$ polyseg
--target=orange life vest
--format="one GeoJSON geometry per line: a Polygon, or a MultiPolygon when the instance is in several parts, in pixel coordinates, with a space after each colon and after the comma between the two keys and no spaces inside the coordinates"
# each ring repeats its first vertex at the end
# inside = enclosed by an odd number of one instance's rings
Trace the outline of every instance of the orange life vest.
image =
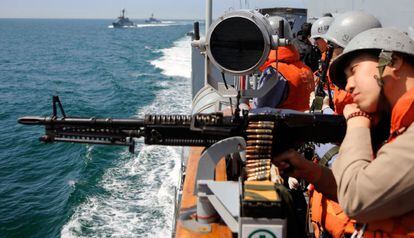
{"type": "Polygon", "coordinates": [[[333,201],[328,199],[316,190],[312,190],[311,193],[310,205],[311,207],[311,220],[314,230],[315,235],[317,238],[320,237],[322,231],[326,231],[334,238],[340,238],[347,234],[352,234],[354,231],[356,222],[345,215],[345,214],[339,204],[333,201]]]}
{"type": "MultiPolygon", "coordinates": [[[[378,237],[391,238],[414,237],[414,211],[410,211],[403,215],[396,217],[379,221],[372,222],[367,224],[366,230],[364,234],[364,238],[376,238],[378,237]]],[[[396,137],[404,132],[414,121],[414,87],[407,92],[400,98],[399,98],[392,111],[391,118],[391,123],[389,143],[391,143],[396,137]]]]}
{"type": "MultiPolygon", "coordinates": [[[[304,111],[309,109],[309,98],[310,94],[314,89],[314,82],[312,72],[309,67],[304,64],[300,59],[299,54],[297,50],[294,46],[289,46],[285,47],[278,47],[277,54],[278,61],[277,68],[278,72],[285,77],[288,82],[289,87],[289,91],[287,99],[278,107],[280,108],[291,109],[300,111],[304,111]]],[[[268,58],[264,65],[260,68],[261,72],[270,66],[276,69],[276,50],[272,50],[270,53],[268,58]]]]}

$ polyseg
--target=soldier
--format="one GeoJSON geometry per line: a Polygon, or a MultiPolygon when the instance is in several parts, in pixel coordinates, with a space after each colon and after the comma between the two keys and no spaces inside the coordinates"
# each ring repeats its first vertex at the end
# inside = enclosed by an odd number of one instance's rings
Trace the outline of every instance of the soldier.
{"type": "MultiPolygon", "coordinates": [[[[332,60],[341,54],[343,50],[350,40],[358,34],[368,29],[381,27],[382,26],[378,19],[375,17],[362,11],[351,11],[342,14],[335,18],[333,22],[326,33],[326,34],[320,36],[328,42],[333,45],[333,51],[332,60]]],[[[343,107],[347,104],[352,102],[351,97],[345,92],[335,87],[333,89],[333,97],[335,108],[335,112],[338,114],[342,114],[343,107]]]]}
{"type": "MultiPolygon", "coordinates": [[[[341,237],[345,235],[351,235],[354,231],[354,226],[355,222],[345,215],[337,201],[335,180],[331,170],[325,166],[332,163],[338,152],[338,148],[332,147],[320,148],[316,151],[320,159],[318,164],[314,164],[301,158],[299,154],[293,151],[289,151],[276,159],[276,164],[280,165],[279,169],[283,170],[290,166],[294,167],[293,172],[288,174],[293,177],[303,178],[315,186],[315,190],[311,191],[311,218],[314,228],[316,237],[341,237]]],[[[327,33],[322,37],[330,42],[334,46],[333,54],[333,58],[338,57],[351,39],[361,32],[374,27],[381,27],[380,22],[373,16],[360,11],[354,11],[345,13],[337,17],[330,27],[327,33]]],[[[352,103],[352,97],[343,90],[335,89],[334,96],[335,108],[340,114],[345,104],[352,103]]]]}
{"type": "Polygon", "coordinates": [[[347,120],[347,129],[346,136],[341,146],[339,157],[334,163],[333,170],[338,187],[338,199],[347,215],[364,224],[359,232],[359,237],[414,237],[414,204],[412,200],[414,196],[414,179],[412,171],[414,164],[414,150],[412,146],[414,139],[414,127],[412,123],[414,119],[414,42],[405,34],[396,30],[387,28],[379,28],[365,31],[354,38],[345,49],[343,54],[334,61],[331,68],[330,74],[335,84],[351,93],[355,103],[347,105],[344,110],[344,115],[347,120]],[[372,150],[370,129],[384,112],[391,111],[390,137],[387,143],[374,154],[372,150]]]}
{"type": "MultiPolygon", "coordinates": [[[[328,31],[329,27],[334,20],[334,17],[321,17],[313,23],[311,30],[311,39],[313,39],[314,43],[321,53],[321,57],[318,60],[318,69],[314,73],[315,83],[318,84],[321,77],[323,73],[324,68],[323,67],[326,60],[327,48],[328,46],[326,40],[321,37],[328,31]]],[[[325,104],[322,102],[314,102],[315,94],[312,94],[310,100],[311,106],[311,110],[321,111],[329,107],[329,97],[326,97],[325,104]]],[[[327,90],[326,85],[324,85],[324,89],[327,90]]],[[[327,93],[331,92],[329,89],[327,93]]]]}
{"type": "MultiPolygon", "coordinates": [[[[311,32],[311,36],[310,38],[314,40],[316,45],[319,49],[323,55],[326,54],[327,47],[327,43],[322,37],[328,30],[334,19],[333,17],[321,17],[312,24],[311,32]]],[[[322,61],[324,58],[324,56],[322,56],[322,61]]]]}
{"type": "MultiPolygon", "coordinates": [[[[260,69],[261,71],[265,71],[269,67],[277,70],[279,75],[279,83],[266,95],[260,98],[257,98],[254,103],[256,108],[264,107],[283,108],[304,111],[309,109],[308,97],[314,88],[314,82],[312,72],[304,63],[300,61],[299,54],[296,48],[292,45],[288,46],[278,47],[277,51],[273,49],[270,53],[268,59],[260,69]]],[[[276,16],[268,18],[274,32],[279,35],[279,22],[282,20],[284,24],[284,37],[290,40],[293,38],[290,26],[287,20],[281,17],[276,16]]]]}
{"type": "Polygon", "coordinates": [[[321,52],[320,51],[317,47],[313,46],[310,40],[312,23],[305,23],[301,26],[301,30],[297,33],[297,37],[292,41],[295,46],[298,50],[300,55],[300,59],[313,71],[317,70],[319,65],[319,60],[321,56],[321,52]]]}

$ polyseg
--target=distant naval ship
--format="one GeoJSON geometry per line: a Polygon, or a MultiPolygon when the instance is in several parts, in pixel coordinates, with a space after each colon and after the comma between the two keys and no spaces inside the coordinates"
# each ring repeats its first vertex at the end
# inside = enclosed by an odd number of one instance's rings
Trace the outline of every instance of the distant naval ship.
{"type": "Polygon", "coordinates": [[[117,21],[112,23],[112,26],[115,28],[122,28],[131,27],[135,27],[134,21],[133,23],[128,17],[125,17],[125,9],[122,9],[121,14],[118,18],[117,21]]]}
{"type": "Polygon", "coordinates": [[[145,23],[149,23],[152,24],[157,23],[161,23],[161,20],[158,19],[154,17],[154,14],[151,14],[151,18],[150,16],[149,18],[145,20],[145,23]]]}

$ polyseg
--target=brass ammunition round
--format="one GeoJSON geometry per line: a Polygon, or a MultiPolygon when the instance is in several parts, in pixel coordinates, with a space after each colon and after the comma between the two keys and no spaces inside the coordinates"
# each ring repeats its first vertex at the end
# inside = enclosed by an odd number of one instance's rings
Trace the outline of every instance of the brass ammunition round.
{"type": "Polygon", "coordinates": [[[266,165],[270,165],[272,163],[269,161],[265,161],[261,162],[257,162],[253,163],[249,162],[251,163],[246,163],[246,167],[262,166],[266,165]]]}
{"type": "Polygon", "coordinates": [[[272,161],[269,159],[258,159],[256,160],[246,160],[246,164],[248,165],[248,164],[263,163],[269,163],[272,161]]]}
{"type": "Polygon", "coordinates": [[[271,145],[272,143],[272,141],[270,140],[247,140],[247,144],[248,146],[253,145],[271,145]]]}
{"type": "Polygon", "coordinates": [[[267,175],[263,176],[252,176],[247,178],[247,181],[254,181],[265,180],[269,180],[270,176],[270,175],[265,176],[267,175]]]}
{"type": "Polygon", "coordinates": [[[251,146],[247,146],[246,149],[248,151],[260,151],[267,150],[271,151],[272,147],[267,145],[253,145],[251,146]]]}
{"type": "Polygon", "coordinates": [[[252,134],[247,136],[249,140],[250,139],[273,139],[273,135],[259,134],[252,134]]]}
{"type": "Polygon", "coordinates": [[[262,167],[247,168],[246,171],[248,173],[257,172],[261,172],[266,170],[270,170],[270,166],[260,166],[262,167]]]}
{"type": "Polygon", "coordinates": [[[247,152],[245,153],[250,154],[271,154],[271,149],[249,149],[245,151],[247,152]]]}
{"type": "Polygon", "coordinates": [[[249,177],[253,176],[257,176],[270,174],[270,171],[264,170],[266,171],[251,172],[249,172],[245,171],[247,172],[247,176],[249,177]]]}
{"type": "Polygon", "coordinates": [[[248,129],[273,129],[274,127],[274,125],[260,124],[250,124],[252,125],[248,125],[248,129]]]}
{"type": "Polygon", "coordinates": [[[251,158],[246,160],[246,162],[249,161],[249,163],[254,163],[258,161],[265,160],[270,161],[271,160],[269,156],[268,158],[257,158],[259,159],[252,158],[254,159],[251,158]]]}
{"type": "Polygon", "coordinates": [[[258,163],[260,164],[256,164],[246,165],[246,171],[250,171],[250,169],[254,169],[256,168],[268,166],[270,167],[270,163],[258,163]]]}
{"type": "Polygon", "coordinates": [[[246,168],[249,169],[259,167],[266,166],[270,166],[271,163],[269,162],[265,162],[267,163],[260,163],[250,164],[246,164],[246,168]]]}
{"type": "Polygon", "coordinates": [[[246,132],[248,133],[252,133],[267,134],[271,134],[272,132],[272,130],[268,129],[247,129],[246,132]]]}
{"type": "Polygon", "coordinates": [[[271,154],[246,154],[246,158],[249,159],[260,159],[271,158],[271,154]]]}

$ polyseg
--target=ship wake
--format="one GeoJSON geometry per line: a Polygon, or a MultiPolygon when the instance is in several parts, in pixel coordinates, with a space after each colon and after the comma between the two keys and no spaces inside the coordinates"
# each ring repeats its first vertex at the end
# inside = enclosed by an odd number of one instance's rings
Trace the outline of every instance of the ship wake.
{"type": "MultiPolygon", "coordinates": [[[[121,153],[115,166],[106,171],[98,185],[104,192],[88,197],[85,202],[76,207],[72,216],[61,232],[61,237],[166,237],[170,236],[173,225],[174,201],[175,190],[178,184],[181,159],[181,148],[177,147],[153,146],[144,145],[142,141],[138,141],[136,148],[136,154],[132,155],[125,151],[121,153]]],[[[171,113],[178,114],[189,114],[191,102],[190,87],[190,40],[186,37],[175,42],[171,48],[161,50],[162,57],[150,62],[164,73],[165,80],[157,82],[163,89],[158,92],[152,104],[139,109],[136,114],[141,116],[147,113],[167,114],[171,113]],[[188,52],[187,56],[182,52],[188,52]]]]}

